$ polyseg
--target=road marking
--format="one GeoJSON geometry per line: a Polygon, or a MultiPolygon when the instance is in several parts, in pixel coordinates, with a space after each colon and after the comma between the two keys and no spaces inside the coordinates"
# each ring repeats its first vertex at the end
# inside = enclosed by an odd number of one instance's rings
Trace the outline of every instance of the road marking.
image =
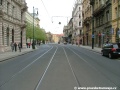
{"type": "Polygon", "coordinates": [[[120,88],[119,86],[117,86],[118,85],[114,82],[107,76],[102,72],[98,71],[97,69],[84,59],[81,57],[80,56],[80,55],[74,52],[74,51],[67,47],[69,49],[75,54],[82,60],[85,62],[91,67],[95,70],[102,75],[108,80],[116,86],[118,87],[120,88]]]}
{"type": "Polygon", "coordinates": [[[50,63],[49,61],[48,65],[43,74],[36,87],[35,90],[40,90],[38,89],[41,84],[42,81],[46,73],[47,72],[50,65],[58,49],[58,46],[54,53],[51,59],[50,58],[50,63]]]}
{"type": "Polygon", "coordinates": [[[0,87],[4,86],[5,84],[11,80],[17,75],[23,71],[30,66],[39,59],[51,50],[53,47],[51,48],[47,51],[44,53],[39,57],[29,64],[25,67],[15,74],[8,80],[3,83],[0,87]]]}
{"type": "Polygon", "coordinates": [[[78,86],[80,86],[80,85],[75,74],[73,69],[71,65],[66,52],[64,48],[63,49],[65,54],[68,62],[73,75],[78,86]]]}

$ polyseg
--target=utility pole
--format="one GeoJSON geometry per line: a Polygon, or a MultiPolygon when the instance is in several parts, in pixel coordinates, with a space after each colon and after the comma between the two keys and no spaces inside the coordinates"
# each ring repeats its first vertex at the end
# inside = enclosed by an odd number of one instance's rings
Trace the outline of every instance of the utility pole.
{"type": "Polygon", "coordinates": [[[35,42],[34,38],[35,40],[34,35],[34,20],[35,14],[36,16],[35,9],[36,9],[37,9],[37,16],[38,14],[38,9],[39,8],[34,8],[34,5],[33,8],[33,40],[32,45],[32,49],[35,49],[35,42]]]}
{"type": "Polygon", "coordinates": [[[94,3],[92,6],[92,49],[94,49],[94,36],[95,38],[94,33],[94,14],[93,16],[94,10],[94,3]]]}

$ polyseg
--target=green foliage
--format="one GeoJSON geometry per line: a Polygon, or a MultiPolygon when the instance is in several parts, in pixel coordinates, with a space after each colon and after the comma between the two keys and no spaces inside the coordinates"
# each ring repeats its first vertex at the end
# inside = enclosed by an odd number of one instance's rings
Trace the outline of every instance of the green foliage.
{"type": "MultiPolygon", "coordinates": [[[[34,27],[34,38],[37,40],[43,40],[41,41],[46,40],[46,34],[44,29],[38,27],[34,27]]],[[[27,22],[26,35],[27,40],[28,38],[32,39],[33,37],[33,25],[27,22]]]]}
{"type": "Polygon", "coordinates": [[[32,35],[33,33],[33,29],[32,24],[31,24],[27,22],[26,35],[27,40],[29,37],[30,39],[34,36],[32,35]]]}

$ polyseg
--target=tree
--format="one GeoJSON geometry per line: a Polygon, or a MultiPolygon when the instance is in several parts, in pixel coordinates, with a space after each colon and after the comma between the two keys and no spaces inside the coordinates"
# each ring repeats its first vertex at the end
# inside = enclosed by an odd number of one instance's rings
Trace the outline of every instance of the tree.
{"type": "MultiPolygon", "coordinates": [[[[46,33],[44,29],[39,27],[34,26],[34,37],[36,41],[42,41],[40,40],[45,41],[46,39],[46,33]]],[[[33,39],[33,24],[30,24],[28,21],[27,23],[27,27],[26,30],[27,28],[26,33],[26,38],[29,39],[33,39]]]]}

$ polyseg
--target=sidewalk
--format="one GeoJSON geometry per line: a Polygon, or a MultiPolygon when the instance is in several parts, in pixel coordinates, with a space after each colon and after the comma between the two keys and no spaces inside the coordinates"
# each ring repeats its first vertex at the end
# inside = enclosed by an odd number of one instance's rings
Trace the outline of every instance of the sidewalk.
{"type": "Polygon", "coordinates": [[[81,45],[80,47],[91,50],[98,53],[101,53],[102,48],[94,47],[92,50],[92,46],[85,46],[81,45]]]}
{"type": "Polygon", "coordinates": [[[22,55],[27,53],[30,52],[35,51],[31,48],[25,48],[20,50],[22,51],[20,53],[18,49],[16,52],[14,50],[13,52],[11,51],[0,53],[0,62],[7,60],[11,58],[15,58],[14,57],[22,55]]]}

